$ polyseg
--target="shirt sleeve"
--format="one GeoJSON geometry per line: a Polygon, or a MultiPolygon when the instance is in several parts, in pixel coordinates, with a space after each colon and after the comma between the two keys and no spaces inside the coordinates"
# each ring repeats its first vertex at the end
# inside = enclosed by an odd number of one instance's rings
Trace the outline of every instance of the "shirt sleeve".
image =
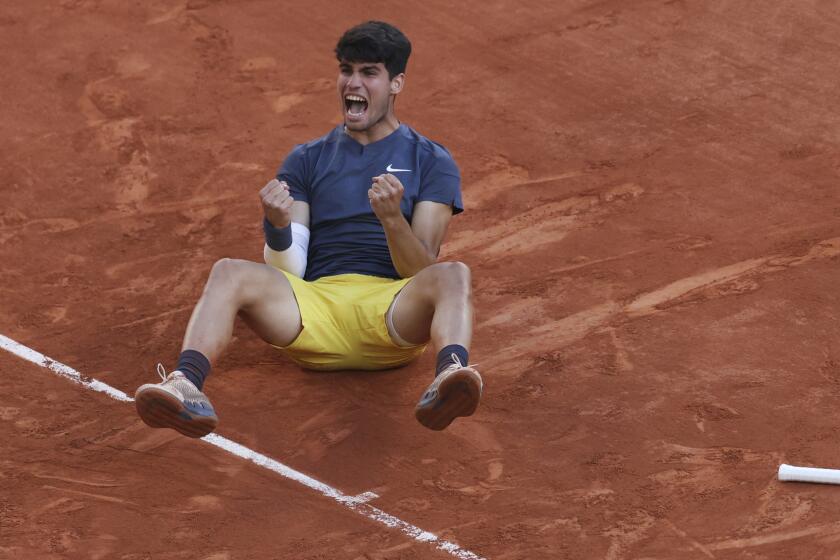
{"type": "Polygon", "coordinates": [[[285,159],[276,176],[279,181],[284,181],[288,184],[290,193],[294,200],[303,202],[310,203],[310,184],[307,171],[304,145],[296,145],[285,159]]]}
{"type": "Polygon", "coordinates": [[[461,193],[461,180],[459,168],[447,150],[438,144],[433,144],[432,150],[424,159],[422,167],[421,182],[417,201],[430,201],[450,205],[454,215],[464,211],[461,193]]]}

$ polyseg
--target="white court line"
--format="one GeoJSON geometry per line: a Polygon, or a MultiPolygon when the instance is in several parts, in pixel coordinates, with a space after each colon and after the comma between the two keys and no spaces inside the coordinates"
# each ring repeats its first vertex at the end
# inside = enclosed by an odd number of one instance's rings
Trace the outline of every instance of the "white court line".
{"type": "MultiPolygon", "coordinates": [[[[449,541],[443,540],[436,536],[366,503],[379,496],[370,491],[356,496],[349,496],[328,485],[291,468],[271,458],[216,434],[210,434],[200,439],[232,454],[245,459],[314,490],[355,512],[387,527],[397,529],[417,541],[436,544],[436,548],[463,560],[487,560],[449,541]]],[[[72,368],[54,360],[11,339],[0,334],[0,347],[21,358],[48,369],[61,376],[92,390],[104,393],[118,401],[133,402],[133,398],[103,382],[84,376],[72,368]]]]}

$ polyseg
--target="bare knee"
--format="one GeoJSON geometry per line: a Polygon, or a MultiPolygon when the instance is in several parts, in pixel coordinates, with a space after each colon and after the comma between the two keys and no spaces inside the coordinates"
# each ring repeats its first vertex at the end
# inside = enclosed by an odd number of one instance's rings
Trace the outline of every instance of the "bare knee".
{"type": "Polygon", "coordinates": [[[215,262],[210,272],[209,281],[226,282],[234,282],[243,261],[237,259],[227,258],[222,258],[215,262]]]}
{"type": "Polygon", "coordinates": [[[460,298],[467,299],[471,298],[471,272],[469,267],[465,264],[461,262],[445,262],[432,265],[428,269],[433,279],[432,284],[436,295],[441,296],[456,296],[460,298]]]}
{"type": "Polygon", "coordinates": [[[216,262],[212,268],[205,289],[205,294],[210,293],[236,303],[240,309],[269,302],[283,302],[294,301],[294,295],[290,284],[281,272],[265,264],[239,259],[223,258],[216,262]]]}
{"type": "Polygon", "coordinates": [[[247,276],[245,272],[248,262],[243,260],[227,258],[223,258],[214,263],[205,286],[205,292],[224,292],[230,296],[240,292],[244,281],[247,276]]]}
{"type": "Polygon", "coordinates": [[[451,262],[441,263],[443,276],[446,283],[450,287],[469,294],[471,290],[471,269],[463,262],[451,262]]]}

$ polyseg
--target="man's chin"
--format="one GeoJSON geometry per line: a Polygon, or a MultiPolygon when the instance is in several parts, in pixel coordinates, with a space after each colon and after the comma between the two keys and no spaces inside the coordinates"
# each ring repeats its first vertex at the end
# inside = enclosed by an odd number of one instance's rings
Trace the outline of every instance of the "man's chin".
{"type": "Polygon", "coordinates": [[[357,132],[362,132],[368,129],[368,124],[367,120],[361,121],[352,120],[345,118],[344,123],[345,128],[350,131],[357,132]]]}

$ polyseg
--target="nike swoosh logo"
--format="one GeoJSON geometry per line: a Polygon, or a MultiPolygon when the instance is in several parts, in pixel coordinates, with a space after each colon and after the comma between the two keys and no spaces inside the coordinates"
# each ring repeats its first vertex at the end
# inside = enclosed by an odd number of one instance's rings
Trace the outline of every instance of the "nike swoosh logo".
{"type": "Polygon", "coordinates": [[[409,169],[405,169],[393,168],[391,163],[386,167],[386,171],[390,173],[399,172],[410,172],[413,170],[409,169]]]}

